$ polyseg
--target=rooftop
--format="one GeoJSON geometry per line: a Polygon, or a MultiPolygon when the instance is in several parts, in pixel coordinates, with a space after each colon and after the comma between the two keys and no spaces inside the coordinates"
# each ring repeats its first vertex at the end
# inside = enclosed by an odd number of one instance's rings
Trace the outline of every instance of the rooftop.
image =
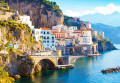
{"type": "Polygon", "coordinates": [[[52,30],[50,28],[40,27],[42,30],[52,30]]]}
{"type": "Polygon", "coordinates": [[[72,39],[72,37],[68,37],[65,39],[72,39]]]}
{"type": "Polygon", "coordinates": [[[87,29],[83,29],[85,30],[81,30],[84,31],[91,31],[87,29]]]}

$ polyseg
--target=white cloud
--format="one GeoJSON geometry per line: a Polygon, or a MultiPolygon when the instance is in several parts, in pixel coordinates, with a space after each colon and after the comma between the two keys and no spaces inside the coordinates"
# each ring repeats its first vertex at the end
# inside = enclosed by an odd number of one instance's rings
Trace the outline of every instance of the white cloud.
{"type": "Polygon", "coordinates": [[[64,14],[70,16],[75,17],[76,16],[80,16],[80,13],[76,12],[77,11],[67,10],[67,12],[66,10],[64,14]]]}
{"type": "Polygon", "coordinates": [[[92,14],[98,13],[106,15],[109,14],[111,14],[116,11],[120,13],[120,6],[116,6],[112,3],[110,4],[108,4],[108,5],[104,7],[100,6],[102,7],[97,7],[92,10],[89,10],[85,11],[83,15],[92,14]]]}
{"type": "Polygon", "coordinates": [[[116,11],[120,13],[120,6],[117,6],[112,3],[111,3],[106,6],[105,7],[101,6],[97,7],[92,10],[85,10],[85,11],[81,13],[78,11],[78,12],[70,10],[65,11],[64,15],[65,14],[66,15],[75,17],[76,16],[81,16],[85,15],[98,13],[103,14],[105,15],[114,13],[116,11]]]}

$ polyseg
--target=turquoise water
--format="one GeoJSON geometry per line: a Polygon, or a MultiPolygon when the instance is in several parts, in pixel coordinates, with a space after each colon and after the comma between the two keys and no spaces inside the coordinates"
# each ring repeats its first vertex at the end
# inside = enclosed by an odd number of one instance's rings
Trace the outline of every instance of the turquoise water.
{"type": "MultiPolygon", "coordinates": [[[[75,83],[73,82],[78,83],[120,83],[120,72],[108,74],[104,74],[100,72],[102,71],[100,70],[113,67],[120,66],[120,50],[112,50],[114,51],[101,52],[102,56],[94,57],[89,57],[81,58],[75,61],[77,62],[74,63],[75,67],[74,69],[65,70],[51,71],[43,71],[35,74],[34,76],[30,77],[28,77],[22,78],[18,80],[17,79],[15,83],[75,83]]],[[[116,47],[120,49],[120,45],[115,45],[116,47]]]]}

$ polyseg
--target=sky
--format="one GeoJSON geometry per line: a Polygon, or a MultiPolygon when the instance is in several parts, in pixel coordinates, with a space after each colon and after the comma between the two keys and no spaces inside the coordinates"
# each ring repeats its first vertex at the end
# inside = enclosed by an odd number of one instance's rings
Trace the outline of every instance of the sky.
{"type": "Polygon", "coordinates": [[[66,15],[76,17],[83,16],[85,15],[98,13],[103,14],[105,15],[110,14],[116,11],[120,13],[120,0],[51,0],[49,1],[54,1],[59,5],[60,9],[62,9],[64,15],[66,15]]]}

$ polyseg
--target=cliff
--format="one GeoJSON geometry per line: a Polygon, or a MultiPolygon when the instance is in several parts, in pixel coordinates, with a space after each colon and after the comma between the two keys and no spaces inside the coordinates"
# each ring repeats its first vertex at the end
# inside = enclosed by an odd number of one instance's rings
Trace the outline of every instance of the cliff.
{"type": "Polygon", "coordinates": [[[110,39],[104,38],[99,38],[93,37],[92,39],[95,44],[97,41],[98,45],[98,51],[103,51],[116,50],[116,47],[111,43],[112,42],[108,40],[110,39]]]}
{"type": "MultiPolygon", "coordinates": [[[[49,9],[49,7],[47,7],[48,5],[46,7],[45,3],[41,3],[40,1],[36,0],[31,0],[33,1],[27,0],[22,1],[24,0],[4,0],[4,2],[8,3],[10,7],[10,9],[14,10],[18,10],[19,12],[19,14],[28,15],[31,17],[31,22],[32,20],[33,24],[36,28],[43,27],[51,27],[55,25],[62,24],[63,24],[64,17],[62,11],[57,9],[49,9]]],[[[52,2],[48,1],[46,3],[49,2],[51,3],[52,2]]]]}
{"type": "MultiPolygon", "coordinates": [[[[39,40],[38,42],[37,42],[33,40],[31,31],[30,27],[27,27],[29,26],[24,24],[18,23],[17,22],[13,20],[11,21],[0,21],[0,66],[2,66],[4,70],[6,70],[9,74],[7,74],[7,77],[9,77],[9,75],[12,77],[16,78],[16,79],[21,77],[19,76],[30,76],[28,75],[32,74],[34,65],[33,61],[30,59],[32,58],[26,57],[22,59],[20,57],[20,59],[16,56],[25,56],[27,51],[28,52],[39,50],[39,51],[44,50],[44,48],[39,40]],[[14,47],[10,47],[10,45],[14,45],[14,47]]],[[[4,79],[1,81],[4,83],[4,79]]],[[[2,71],[1,69],[0,72],[2,71]]],[[[1,72],[0,75],[1,77],[1,72]]],[[[5,75],[4,77],[6,78],[5,75]]]]}

